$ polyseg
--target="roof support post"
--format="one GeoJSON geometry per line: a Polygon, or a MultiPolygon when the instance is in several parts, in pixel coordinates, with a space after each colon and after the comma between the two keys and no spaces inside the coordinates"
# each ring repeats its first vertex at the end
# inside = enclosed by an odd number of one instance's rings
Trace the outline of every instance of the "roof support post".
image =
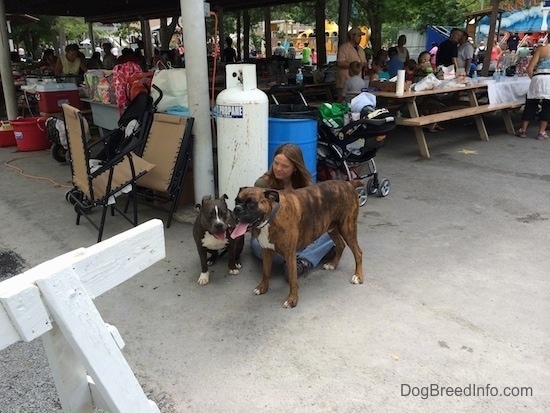
{"type": "Polygon", "coordinates": [[[18,115],[17,103],[13,75],[11,65],[11,61],[8,30],[4,0],[0,0],[0,53],[4,53],[0,61],[0,76],[2,80],[2,86],[4,93],[7,115],[8,119],[16,119],[18,115]]]}
{"type": "Polygon", "coordinates": [[[187,78],[193,80],[188,82],[188,99],[190,115],[195,118],[193,132],[194,136],[193,145],[193,165],[194,195],[196,200],[202,199],[203,195],[215,195],[213,153],[208,77],[207,50],[205,44],[206,35],[205,12],[203,0],[180,0],[181,13],[183,24],[183,35],[185,43],[187,78]]]}

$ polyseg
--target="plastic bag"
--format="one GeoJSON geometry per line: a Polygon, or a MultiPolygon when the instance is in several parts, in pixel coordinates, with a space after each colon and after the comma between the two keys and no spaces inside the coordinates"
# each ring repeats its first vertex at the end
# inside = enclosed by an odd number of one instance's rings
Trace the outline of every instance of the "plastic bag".
{"type": "Polygon", "coordinates": [[[366,92],[362,92],[351,100],[350,107],[352,112],[358,113],[364,108],[362,107],[369,106],[376,107],[377,102],[376,101],[376,96],[370,93],[366,92]]]}
{"type": "Polygon", "coordinates": [[[165,112],[170,108],[175,106],[188,107],[187,84],[186,69],[181,68],[156,70],[153,76],[151,88],[151,96],[155,103],[160,95],[155,86],[158,87],[162,92],[162,98],[157,105],[157,111],[161,112],[165,112]]]}
{"type": "Polygon", "coordinates": [[[443,80],[450,80],[455,78],[456,76],[454,64],[449,66],[440,66],[440,70],[441,70],[443,76],[443,80]]]}
{"type": "Polygon", "coordinates": [[[323,103],[319,108],[320,117],[324,123],[328,126],[332,128],[340,128],[344,126],[345,122],[345,115],[349,113],[350,109],[347,103],[323,103]]]}
{"type": "Polygon", "coordinates": [[[433,73],[430,73],[412,86],[412,90],[415,91],[431,90],[438,86],[438,85],[442,83],[433,73]]]}

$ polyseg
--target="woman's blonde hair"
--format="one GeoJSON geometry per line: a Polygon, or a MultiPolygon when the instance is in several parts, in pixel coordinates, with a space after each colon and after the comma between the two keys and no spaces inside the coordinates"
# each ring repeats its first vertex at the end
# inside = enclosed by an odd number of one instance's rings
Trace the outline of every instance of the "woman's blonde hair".
{"type": "MultiPolygon", "coordinates": [[[[312,176],[306,168],[302,152],[299,146],[292,143],[286,143],[279,146],[276,150],[273,157],[282,154],[292,163],[295,168],[295,170],[291,178],[293,188],[299,188],[311,185],[313,184],[312,176]]],[[[271,189],[284,189],[283,182],[276,178],[273,172],[273,166],[271,165],[269,169],[263,177],[271,189]]]]}

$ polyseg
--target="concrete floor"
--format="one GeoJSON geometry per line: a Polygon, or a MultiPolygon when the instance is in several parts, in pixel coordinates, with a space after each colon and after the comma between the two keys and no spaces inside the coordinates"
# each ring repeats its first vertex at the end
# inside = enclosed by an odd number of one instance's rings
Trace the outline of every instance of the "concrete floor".
{"type": "MultiPolygon", "coordinates": [[[[500,115],[486,120],[491,139],[488,143],[478,140],[474,124],[461,121],[444,124],[448,131],[427,136],[433,159],[420,159],[412,131],[397,129],[376,156],[380,176],[391,179],[391,192],[387,198],[370,197],[359,216],[360,244],[364,252],[365,284],[353,285],[349,282],[353,269],[352,255],[347,249],[339,268],[331,273],[318,268],[300,281],[300,300],[296,309],[281,308],[288,290],[280,268],[276,268],[268,294],[256,297],[251,292],[260,279],[260,263],[245,249],[241,275],[228,277],[224,258],[212,268],[210,285],[197,286],[200,268],[192,236],[193,211],[186,210],[166,232],[167,258],[94,301],[106,321],[117,326],[126,343],[124,354],[143,384],[164,393],[177,412],[405,412],[550,412],[550,251],[550,141],[523,140],[507,135],[500,115]],[[501,395],[509,388],[531,388],[532,394],[515,397],[501,395]],[[441,386],[463,389],[465,395],[441,395],[441,386]]],[[[66,188],[23,176],[3,165],[6,160],[33,156],[12,162],[28,175],[47,176],[69,187],[69,165],[59,164],[45,153],[18,153],[12,148],[0,148],[0,248],[20,254],[28,268],[68,251],[95,243],[96,234],[86,221],[75,227],[73,207],[64,200],[66,188]]],[[[106,238],[127,228],[126,221],[109,217],[106,238]]],[[[165,217],[163,213],[143,205],[140,218],[165,217]]],[[[2,406],[1,411],[18,411],[16,406],[2,406]]],[[[529,135],[537,135],[533,124],[529,135]]]]}

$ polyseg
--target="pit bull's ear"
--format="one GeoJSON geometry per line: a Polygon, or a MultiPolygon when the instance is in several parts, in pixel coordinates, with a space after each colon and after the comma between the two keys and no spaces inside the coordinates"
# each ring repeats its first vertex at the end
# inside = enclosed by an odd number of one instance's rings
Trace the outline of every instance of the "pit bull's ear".
{"type": "Polygon", "coordinates": [[[223,194],[220,198],[220,199],[224,199],[227,200],[228,198],[229,197],[225,194],[223,194]]]}
{"type": "Polygon", "coordinates": [[[202,202],[203,203],[207,201],[210,201],[211,199],[211,195],[205,195],[204,197],[203,195],[202,202]]]}
{"type": "Polygon", "coordinates": [[[269,189],[265,191],[264,192],[264,196],[270,201],[275,202],[279,202],[279,193],[277,190],[269,189]]]}

